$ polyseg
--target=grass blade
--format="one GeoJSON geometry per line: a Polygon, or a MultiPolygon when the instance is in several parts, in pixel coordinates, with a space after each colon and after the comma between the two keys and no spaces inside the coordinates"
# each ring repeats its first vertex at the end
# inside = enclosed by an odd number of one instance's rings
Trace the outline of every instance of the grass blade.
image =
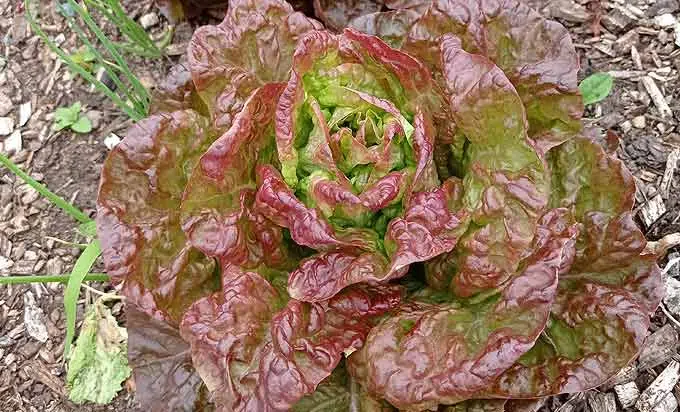
{"type": "Polygon", "coordinates": [[[75,333],[77,300],[79,296],[80,286],[89,272],[97,258],[101,254],[101,250],[99,241],[95,240],[84,250],[76,262],[69,278],[67,284],[64,294],[64,306],[66,318],[66,334],[64,346],[64,358],[66,359],[69,353],[71,344],[75,333]]]}
{"type": "Polygon", "coordinates": [[[109,68],[119,68],[112,64],[106,64],[107,62],[103,55],[99,51],[90,41],[84,31],[80,27],[74,17],[67,16],[66,19],[71,30],[75,32],[79,39],[84,43],[86,48],[94,55],[96,60],[104,66],[117,89],[122,91],[128,99],[132,102],[133,106],[138,109],[141,107],[139,102],[136,101],[136,96],[128,89],[115,71],[109,68]]]}
{"type": "Polygon", "coordinates": [[[121,69],[123,73],[128,79],[137,95],[144,99],[144,111],[148,111],[150,98],[147,91],[138,79],[133,75],[122,56],[120,54],[113,43],[108,38],[85,10],[73,0],[67,0],[69,4],[73,9],[82,19],[88,27],[111,55],[116,63],[121,69]]]}
{"type": "Polygon", "coordinates": [[[27,184],[55,205],[63,210],[75,219],[82,223],[88,223],[93,220],[83,212],[64,199],[50,191],[46,186],[38,182],[23,171],[7,157],[0,152],[0,163],[9,169],[13,173],[23,180],[27,184]]]}
{"type": "Polygon", "coordinates": [[[137,108],[131,106],[122,100],[120,96],[115,93],[89,72],[82,67],[53,42],[49,38],[45,32],[40,27],[31,14],[31,0],[25,0],[24,7],[26,11],[26,18],[31,28],[45,43],[71,70],[82,77],[91,84],[99,91],[104,94],[109,98],[124,112],[131,118],[136,121],[140,120],[146,116],[146,112],[137,110],[137,108]]]}
{"type": "MultiPolygon", "coordinates": [[[[72,275],[18,275],[16,276],[6,276],[0,277],[0,285],[22,284],[33,283],[68,283],[72,275]]],[[[110,277],[104,273],[87,273],[83,279],[83,282],[98,281],[109,281],[110,277]]]]}
{"type": "Polygon", "coordinates": [[[128,51],[152,58],[159,58],[163,56],[162,48],[157,46],[144,29],[126,14],[118,0],[84,0],[85,4],[95,9],[116,25],[117,28],[126,36],[133,46],[127,49],[121,48],[120,44],[116,45],[123,50],[128,51]]]}

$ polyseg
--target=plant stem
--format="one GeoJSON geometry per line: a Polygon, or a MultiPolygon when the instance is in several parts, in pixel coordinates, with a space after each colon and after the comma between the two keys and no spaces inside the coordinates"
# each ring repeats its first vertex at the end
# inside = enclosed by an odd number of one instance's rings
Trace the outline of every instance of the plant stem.
{"type": "Polygon", "coordinates": [[[107,300],[126,300],[125,296],[119,295],[112,293],[103,292],[91,287],[88,285],[84,283],[83,283],[79,286],[82,288],[101,297],[102,299],[107,300]]]}
{"type": "MultiPolygon", "coordinates": [[[[67,283],[71,275],[67,274],[65,275],[42,275],[12,276],[0,277],[0,285],[7,284],[43,283],[67,283]]],[[[89,273],[85,276],[84,281],[106,281],[110,280],[109,276],[104,273],[89,273]]]]}
{"type": "Polygon", "coordinates": [[[75,219],[82,223],[90,222],[92,219],[83,212],[64,199],[52,192],[44,185],[38,182],[27,174],[22,170],[8,158],[0,152],[0,163],[9,169],[13,173],[23,180],[27,184],[55,205],[63,210],[75,219]]]}

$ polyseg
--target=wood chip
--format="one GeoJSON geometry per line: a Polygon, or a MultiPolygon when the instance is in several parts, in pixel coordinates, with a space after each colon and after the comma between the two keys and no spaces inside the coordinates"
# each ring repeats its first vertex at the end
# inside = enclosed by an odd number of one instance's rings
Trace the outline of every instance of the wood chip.
{"type": "Polygon", "coordinates": [[[621,123],[620,127],[621,127],[624,133],[628,133],[633,127],[631,121],[627,120],[622,123],[621,123]]]}
{"type": "MultiPolygon", "coordinates": [[[[660,258],[666,255],[666,254],[670,249],[680,245],[680,232],[676,233],[673,233],[665,236],[661,239],[657,241],[648,241],[644,251],[645,254],[651,254],[655,255],[660,258]]],[[[680,309],[678,314],[680,317],[680,309]]],[[[680,285],[678,288],[680,289],[680,285]]]]}
{"type": "MultiPolygon", "coordinates": [[[[24,299],[24,321],[27,334],[34,339],[44,344],[48,340],[49,336],[47,328],[45,325],[45,316],[41,308],[37,306],[35,299],[31,292],[26,292],[23,297],[24,299]]],[[[30,267],[34,267],[32,263],[30,267]]]]}
{"type": "Polygon", "coordinates": [[[10,155],[18,153],[21,151],[23,143],[21,129],[16,129],[4,141],[4,146],[3,151],[6,155],[10,155]]]}
{"type": "Polygon", "coordinates": [[[582,23],[588,21],[590,18],[590,14],[584,6],[569,0],[559,0],[549,3],[549,11],[552,18],[557,18],[576,23],[582,23]]]}
{"type": "Polygon", "coordinates": [[[650,72],[649,71],[648,76],[661,83],[667,83],[668,80],[664,77],[660,75],[655,72],[650,72]]]}
{"type": "Polygon", "coordinates": [[[0,117],[0,136],[6,136],[11,134],[14,130],[14,119],[11,117],[0,117]]]}
{"type": "Polygon", "coordinates": [[[32,112],[31,102],[30,100],[21,104],[19,107],[19,126],[23,127],[27,123],[31,116],[32,112]]]}
{"type": "Polygon", "coordinates": [[[646,75],[646,71],[636,70],[612,70],[607,73],[616,79],[626,80],[630,80],[639,79],[646,75]]]}
{"type": "Polygon", "coordinates": [[[666,199],[668,199],[670,187],[676,170],[678,166],[678,162],[680,161],[680,148],[675,148],[669,155],[667,159],[665,171],[662,180],[660,187],[660,191],[662,195],[666,199]]]}
{"type": "Polygon", "coordinates": [[[617,53],[624,54],[629,53],[635,45],[639,42],[639,35],[635,29],[629,31],[614,42],[614,49],[617,53]]]}
{"type": "Polygon", "coordinates": [[[646,117],[643,115],[639,116],[636,116],[631,120],[632,124],[635,128],[642,129],[646,128],[646,117]]]}
{"type": "Polygon", "coordinates": [[[654,23],[662,28],[667,28],[674,27],[677,23],[677,19],[670,13],[664,13],[654,18],[654,23]]]}
{"type": "Polygon", "coordinates": [[[65,398],[67,394],[62,380],[51,373],[44,363],[38,360],[34,360],[26,365],[24,368],[25,373],[43,384],[55,393],[59,395],[60,397],[65,398]]]}
{"type": "Polygon", "coordinates": [[[636,402],[635,407],[641,412],[650,412],[655,411],[655,406],[664,400],[665,397],[670,393],[680,377],[680,364],[676,361],[671,361],[661,374],[655,379],[649,387],[644,390],[636,402]]]}
{"type": "Polygon", "coordinates": [[[664,96],[661,92],[656,83],[652,78],[648,76],[644,76],[641,80],[646,90],[662,117],[662,118],[666,118],[672,116],[672,111],[666,101],[664,96]]]}
{"type": "Polygon", "coordinates": [[[662,216],[666,213],[666,208],[662,196],[659,193],[642,206],[640,210],[640,215],[646,227],[648,228],[662,216]]]}
{"type": "Polygon", "coordinates": [[[677,400],[674,395],[670,392],[653,410],[653,412],[673,412],[677,410],[678,406],[677,400]]]}
{"type": "Polygon", "coordinates": [[[615,6],[610,12],[603,16],[601,21],[607,30],[615,33],[625,31],[638,19],[636,15],[629,10],[620,6],[615,6]]]}
{"type": "Polygon", "coordinates": [[[612,393],[606,393],[592,392],[588,397],[588,404],[590,407],[591,411],[604,412],[617,412],[615,395],[612,393]]]}
{"type": "Polygon", "coordinates": [[[643,67],[640,55],[636,47],[633,45],[631,48],[631,57],[635,66],[637,70],[643,70],[643,67]]]}
{"type": "Polygon", "coordinates": [[[670,324],[666,324],[661,328],[648,337],[640,354],[638,368],[642,370],[653,368],[669,360],[675,353],[678,342],[678,333],[670,324]]]}
{"type": "Polygon", "coordinates": [[[639,397],[640,392],[635,382],[628,382],[630,383],[615,386],[614,390],[619,401],[619,402],[623,408],[628,408],[633,406],[639,397]]]}

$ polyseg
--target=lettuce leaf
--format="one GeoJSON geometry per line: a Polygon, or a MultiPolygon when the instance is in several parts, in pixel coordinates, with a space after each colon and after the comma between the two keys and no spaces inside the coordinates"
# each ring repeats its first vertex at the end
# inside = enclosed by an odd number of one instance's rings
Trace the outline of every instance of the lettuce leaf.
{"type": "Polygon", "coordinates": [[[582,102],[576,86],[577,54],[565,28],[540,16],[517,0],[316,0],[314,10],[330,31],[281,0],[231,0],[223,23],[197,29],[190,44],[187,65],[176,66],[155,93],[152,115],[132,127],[104,164],[99,191],[97,225],[107,270],[127,300],[129,353],[141,404],[151,410],[321,410],[390,411],[397,410],[500,411],[519,407],[517,400],[587,390],[607,380],[636,356],[664,289],[656,257],[645,254],[645,237],[633,221],[634,181],[622,163],[581,133],[582,102]]]}
{"type": "Polygon", "coordinates": [[[101,240],[104,260],[108,272],[114,282],[122,284],[122,289],[129,302],[156,318],[177,324],[183,313],[195,300],[216,290],[219,285],[215,262],[187,243],[187,238],[180,226],[179,208],[184,188],[193,165],[216,137],[205,118],[190,110],[154,115],[137,123],[128,132],[125,139],[114,149],[106,160],[100,181],[97,218],[97,232],[101,240]]]}
{"type": "Polygon", "coordinates": [[[388,311],[399,303],[401,294],[400,287],[359,287],[346,290],[323,303],[307,303],[286,299],[264,278],[254,272],[245,272],[233,266],[223,268],[224,286],[222,291],[197,301],[186,313],[181,326],[182,337],[190,343],[193,362],[204,382],[214,395],[217,407],[226,410],[253,410],[264,411],[289,409],[305,395],[312,393],[320,383],[332,373],[344,354],[348,355],[361,347],[371,325],[371,319],[388,311]]]}

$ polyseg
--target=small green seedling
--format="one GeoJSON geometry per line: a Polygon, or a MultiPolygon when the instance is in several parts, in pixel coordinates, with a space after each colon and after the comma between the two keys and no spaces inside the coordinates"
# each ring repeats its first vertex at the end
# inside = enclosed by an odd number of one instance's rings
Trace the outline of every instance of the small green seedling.
{"type": "Polygon", "coordinates": [[[70,56],[74,63],[91,73],[94,71],[94,67],[96,62],[96,56],[90,49],[82,48],[77,51],[71,54],[70,56]]]}
{"type": "Polygon", "coordinates": [[[75,132],[80,133],[89,133],[92,129],[92,124],[89,118],[81,113],[81,102],[77,102],[69,107],[62,107],[57,109],[55,113],[55,120],[54,129],[58,131],[68,127],[75,132]]]}
{"type": "Polygon", "coordinates": [[[613,87],[613,77],[607,73],[596,73],[587,77],[580,83],[579,88],[583,98],[584,105],[590,105],[602,101],[610,94],[613,87]]]}

